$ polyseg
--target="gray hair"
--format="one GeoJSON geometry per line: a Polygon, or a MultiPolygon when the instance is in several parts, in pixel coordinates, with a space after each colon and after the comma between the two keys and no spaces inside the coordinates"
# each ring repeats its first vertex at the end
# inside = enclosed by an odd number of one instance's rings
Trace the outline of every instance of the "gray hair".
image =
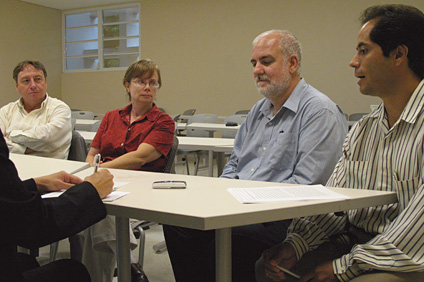
{"type": "Polygon", "coordinates": [[[298,40],[294,34],[286,30],[270,30],[264,32],[260,34],[253,40],[252,45],[257,45],[258,41],[270,35],[276,35],[280,36],[279,48],[282,53],[284,59],[287,60],[293,54],[297,55],[299,59],[299,63],[297,71],[297,74],[300,75],[301,64],[302,54],[302,49],[301,44],[298,40]]]}

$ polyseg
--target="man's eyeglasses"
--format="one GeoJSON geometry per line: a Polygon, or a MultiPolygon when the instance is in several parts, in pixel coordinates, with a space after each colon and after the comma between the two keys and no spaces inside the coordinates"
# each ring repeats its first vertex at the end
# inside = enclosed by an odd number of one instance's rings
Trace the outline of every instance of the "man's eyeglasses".
{"type": "Polygon", "coordinates": [[[147,86],[145,85],[149,85],[150,88],[157,88],[161,85],[158,82],[154,81],[149,81],[149,82],[141,80],[133,80],[132,82],[141,87],[144,88],[147,86]]]}

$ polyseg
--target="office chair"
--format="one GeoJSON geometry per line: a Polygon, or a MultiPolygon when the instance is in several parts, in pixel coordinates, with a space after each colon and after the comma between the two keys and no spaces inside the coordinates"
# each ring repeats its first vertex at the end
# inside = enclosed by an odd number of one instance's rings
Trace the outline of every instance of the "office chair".
{"type": "Polygon", "coordinates": [[[243,115],[241,114],[246,115],[250,112],[250,111],[251,110],[240,110],[235,113],[237,115],[243,115]]]}
{"type": "MultiPolygon", "coordinates": [[[[227,125],[229,123],[240,125],[243,123],[246,118],[247,115],[245,114],[238,114],[234,115],[231,115],[225,118],[224,120],[224,124],[227,125]]],[[[222,138],[235,138],[236,132],[223,131],[222,134],[222,138]]]]}
{"type": "MultiPolygon", "coordinates": [[[[139,265],[143,268],[144,259],[145,241],[145,230],[147,230],[153,225],[158,224],[154,222],[142,221],[137,221],[130,224],[136,238],[139,238],[139,265]]],[[[166,159],[166,163],[162,173],[168,173],[175,174],[175,164],[174,160],[177,152],[179,142],[177,137],[174,136],[173,144],[169,153],[166,159]]],[[[166,248],[165,241],[161,241],[153,246],[154,249],[163,250],[166,248]]]]}
{"type": "Polygon", "coordinates": [[[349,121],[356,121],[360,120],[363,116],[367,115],[369,113],[352,113],[354,114],[350,114],[349,117],[349,121]]]}
{"type": "MultiPolygon", "coordinates": [[[[87,155],[87,149],[85,141],[83,137],[76,131],[72,129],[72,135],[71,144],[68,156],[68,160],[71,160],[85,162],[87,155]]],[[[82,259],[82,246],[83,244],[81,236],[77,234],[69,237],[71,258],[81,262],[82,259]]],[[[59,244],[59,241],[50,244],[50,262],[55,261],[59,244]]]]}
{"type": "Polygon", "coordinates": [[[98,129],[101,123],[101,120],[97,121],[92,125],[92,126],[90,131],[93,132],[97,132],[98,129]]]}
{"type": "Polygon", "coordinates": [[[185,123],[189,122],[188,121],[188,118],[192,116],[193,116],[196,111],[196,109],[189,109],[185,111],[181,114],[180,118],[180,122],[185,123]]]}
{"type": "MultiPolygon", "coordinates": [[[[195,168],[194,175],[198,175],[197,174],[199,167],[200,159],[201,155],[208,151],[194,150],[178,150],[177,155],[183,155],[186,167],[187,173],[189,175],[188,153],[195,153],[195,168]]],[[[215,114],[197,114],[192,116],[188,119],[187,124],[188,125],[195,122],[198,123],[217,123],[219,117],[215,114]]],[[[186,137],[209,137],[209,132],[203,130],[195,129],[191,129],[187,131],[186,137]]]]}
{"type": "Polygon", "coordinates": [[[71,111],[71,117],[77,119],[94,119],[94,112],[88,111],[71,111]]]}

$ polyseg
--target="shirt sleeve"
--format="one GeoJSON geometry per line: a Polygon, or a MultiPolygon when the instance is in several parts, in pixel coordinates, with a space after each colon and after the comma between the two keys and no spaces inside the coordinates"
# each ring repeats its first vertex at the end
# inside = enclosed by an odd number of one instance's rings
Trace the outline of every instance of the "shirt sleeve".
{"type": "Polygon", "coordinates": [[[247,125],[249,117],[248,115],[245,120],[242,124],[237,132],[234,142],[234,145],[232,153],[229,160],[225,166],[222,173],[221,178],[235,179],[236,178],[238,162],[239,161],[239,157],[243,143],[244,142],[247,130],[247,125]]]}
{"type": "MultiPolygon", "coordinates": [[[[424,272],[424,259],[422,255],[424,252],[424,244],[422,238],[424,231],[424,186],[421,184],[405,208],[389,226],[389,228],[366,243],[356,245],[352,248],[351,252],[333,261],[333,266],[335,273],[341,281],[348,281],[362,273],[372,270],[411,272],[424,272]]],[[[403,189],[408,185],[413,188],[415,180],[405,181],[404,186],[397,189],[403,189]]],[[[416,180],[418,183],[418,176],[416,180]]]]}
{"type": "Polygon", "coordinates": [[[5,227],[0,234],[0,239],[3,244],[18,244],[24,247],[30,248],[39,247],[60,240],[83,230],[106,216],[106,210],[96,190],[90,183],[86,182],[73,186],[58,198],[46,199],[42,199],[36,189],[36,185],[33,179],[25,181],[21,181],[14,165],[9,158],[6,146],[0,133],[0,169],[2,172],[0,175],[0,224],[5,227]]]}
{"type": "MultiPolygon", "coordinates": [[[[336,215],[333,213],[320,215],[293,219],[288,231],[288,235],[285,241],[291,244],[294,247],[298,260],[306,253],[315,249],[323,243],[329,240],[329,236],[341,233],[344,230],[348,220],[346,215],[336,215]]],[[[344,168],[344,155],[338,162],[331,176],[326,185],[329,187],[343,187],[342,183],[338,182],[339,180],[338,175],[343,174],[344,168]]],[[[347,146],[349,137],[348,139],[347,137],[343,147],[347,146]]]]}
{"type": "Polygon", "coordinates": [[[166,157],[171,149],[172,147],[174,135],[175,127],[175,123],[173,119],[168,115],[163,114],[158,120],[156,124],[145,139],[144,139],[142,143],[146,143],[151,145],[157,149],[161,153],[166,157]]]}
{"type": "Polygon", "coordinates": [[[334,168],[342,153],[342,146],[347,133],[347,126],[346,122],[342,123],[340,118],[338,118],[338,114],[324,108],[319,110],[308,117],[302,125],[299,134],[299,139],[296,163],[291,177],[284,181],[285,183],[300,184],[309,184],[326,183],[334,169],[334,168]]]}
{"type": "MultiPolygon", "coordinates": [[[[10,117],[9,116],[11,104],[8,104],[0,109],[0,129],[4,136],[7,132],[6,131],[9,126],[9,121],[10,117]]],[[[23,154],[25,151],[27,147],[23,145],[14,142],[7,136],[4,137],[8,148],[10,152],[15,153],[23,154]]]]}
{"type": "Polygon", "coordinates": [[[68,138],[72,129],[71,120],[71,112],[69,107],[65,103],[61,103],[56,106],[47,120],[46,124],[35,126],[28,130],[14,130],[10,132],[8,139],[12,142],[32,149],[32,150],[44,152],[51,152],[64,145],[66,142],[70,142],[70,138],[68,138]]]}

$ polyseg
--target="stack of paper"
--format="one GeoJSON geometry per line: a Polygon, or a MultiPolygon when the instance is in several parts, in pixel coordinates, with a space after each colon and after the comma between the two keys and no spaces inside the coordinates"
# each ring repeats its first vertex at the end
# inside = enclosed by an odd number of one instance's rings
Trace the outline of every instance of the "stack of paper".
{"type": "Polygon", "coordinates": [[[263,203],[267,202],[290,201],[315,200],[349,199],[350,197],[337,193],[321,185],[289,185],[285,186],[277,186],[253,188],[227,188],[228,192],[234,196],[238,200],[242,203],[263,203]]]}

